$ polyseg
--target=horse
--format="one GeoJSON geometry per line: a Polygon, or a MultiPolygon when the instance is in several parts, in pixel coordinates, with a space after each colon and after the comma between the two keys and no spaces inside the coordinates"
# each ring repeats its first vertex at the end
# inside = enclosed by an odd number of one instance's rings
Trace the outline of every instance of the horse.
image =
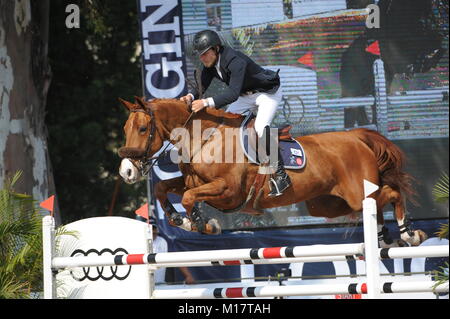
{"type": "Polygon", "coordinates": [[[267,182],[260,183],[260,197],[251,196],[258,177],[267,176],[259,173],[259,166],[247,160],[237,160],[242,152],[240,143],[233,144],[235,136],[226,133],[226,129],[237,130],[243,121],[243,116],[212,108],[206,108],[196,113],[192,113],[188,104],[176,99],[156,99],[147,101],[135,96],[135,104],[119,99],[130,113],[124,127],[125,145],[118,150],[118,154],[122,159],[119,172],[125,182],[131,184],[137,182],[145,172],[145,165],[162,147],[165,140],[177,144],[180,153],[182,148],[193,149],[191,154],[178,164],[183,176],[161,181],[156,184],[154,192],[169,220],[169,224],[190,231],[195,231],[206,234],[218,234],[221,230],[217,220],[204,218],[194,204],[202,201],[226,213],[236,211],[252,214],[262,214],[262,209],[283,206],[304,201],[311,216],[333,218],[361,212],[364,196],[363,179],[379,185],[379,189],[371,195],[377,202],[377,219],[381,247],[391,247],[405,242],[411,245],[418,245],[426,239],[426,234],[420,230],[413,230],[407,221],[405,203],[407,198],[413,198],[412,176],[403,171],[405,156],[397,146],[376,131],[360,128],[349,131],[320,133],[295,138],[303,147],[308,159],[306,166],[299,170],[286,170],[293,184],[279,197],[268,197],[269,187],[267,182]],[[393,205],[397,222],[401,233],[401,240],[393,241],[384,226],[383,207],[389,203],[393,205]],[[232,161],[210,161],[194,160],[198,154],[214,152],[230,156],[230,149],[226,149],[226,145],[233,145],[232,161]],[[168,192],[182,196],[182,205],[186,210],[186,218],[177,212],[168,200],[168,192]],[[175,141],[173,132],[185,129],[185,139],[179,138],[175,141]],[[202,137],[195,137],[194,126],[201,127],[202,137]],[[206,134],[212,130],[221,134],[206,134]]]}

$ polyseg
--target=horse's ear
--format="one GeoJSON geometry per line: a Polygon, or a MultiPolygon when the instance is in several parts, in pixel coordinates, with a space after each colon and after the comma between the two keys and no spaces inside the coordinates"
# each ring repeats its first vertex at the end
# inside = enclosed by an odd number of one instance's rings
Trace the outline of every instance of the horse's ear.
{"type": "Polygon", "coordinates": [[[135,96],[135,100],[138,105],[142,108],[145,109],[146,107],[146,103],[144,99],[145,98],[135,96]]]}
{"type": "Polygon", "coordinates": [[[131,110],[135,108],[135,105],[134,104],[124,100],[120,98],[118,98],[119,102],[123,105],[129,110],[131,111],[131,110]]]}

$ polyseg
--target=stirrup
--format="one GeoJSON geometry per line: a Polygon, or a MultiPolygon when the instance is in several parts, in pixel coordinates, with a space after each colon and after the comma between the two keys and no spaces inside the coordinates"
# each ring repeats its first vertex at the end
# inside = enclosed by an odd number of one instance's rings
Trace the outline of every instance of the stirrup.
{"type": "Polygon", "coordinates": [[[277,197],[281,195],[282,195],[282,193],[279,189],[278,186],[273,178],[270,178],[269,182],[270,188],[271,189],[268,195],[270,197],[277,197]]]}
{"type": "Polygon", "coordinates": [[[271,189],[268,195],[270,197],[277,197],[283,194],[284,190],[286,190],[291,184],[289,180],[286,180],[286,185],[281,189],[280,190],[279,186],[273,177],[271,177],[269,181],[269,184],[271,189]]]}

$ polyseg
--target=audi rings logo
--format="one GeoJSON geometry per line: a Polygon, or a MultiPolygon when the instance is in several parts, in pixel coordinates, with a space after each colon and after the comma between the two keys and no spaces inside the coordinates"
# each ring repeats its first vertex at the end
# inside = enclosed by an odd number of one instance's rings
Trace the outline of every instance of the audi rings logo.
{"type": "MultiPolygon", "coordinates": [[[[95,281],[102,279],[106,281],[109,281],[113,279],[121,280],[125,280],[129,275],[131,271],[131,266],[104,266],[100,267],[79,267],[74,269],[70,271],[71,275],[75,280],[80,281],[86,280],[95,281]]],[[[86,252],[80,249],[76,249],[72,254],[71,257],[80,256],[90,256],[95,255],[99,256],[107,254],[115,255],[120,253],[123,254],[129,254],[126,250],[122,248],[118,248],[114,250],[114,251],[108,248],[106,248],[99,251],[95,249],[90,249],[86,252]]]]}

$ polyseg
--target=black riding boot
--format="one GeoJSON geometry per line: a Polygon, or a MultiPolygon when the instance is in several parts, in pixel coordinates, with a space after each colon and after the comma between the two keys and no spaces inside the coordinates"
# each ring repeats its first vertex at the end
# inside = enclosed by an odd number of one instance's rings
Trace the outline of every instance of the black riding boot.
{"type": "MultiPolygon", "coordinates": [[[[271,197],[280,196],[284,190],[288,188],[291,184],[290,178],[284,169],[284,163],[282,158],[281,153],[279,148],[277,148],[278,156],[277,161],[273,163],[271,161],[268,165],[275,169],[275,173],[271,175],[269,182],[270,189],[269,196],[271,197]]],[[[271,158],[270,146],[273,142],[276,146],[279,138],[277,133],[274,137],[270,133],[270,127],[266,126],[264,130],[264,134],[266,138],[266,155],[271,158]]]]}

